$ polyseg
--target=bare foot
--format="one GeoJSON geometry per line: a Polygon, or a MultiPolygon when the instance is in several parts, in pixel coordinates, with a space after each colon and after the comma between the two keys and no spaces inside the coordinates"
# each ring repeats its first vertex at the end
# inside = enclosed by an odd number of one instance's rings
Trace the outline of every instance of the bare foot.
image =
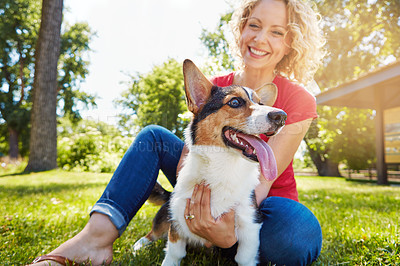
{"type": "MultiPolygon", "coordinates": [[[[93,213],[89,221],[83,230],[75,236],[61,245],[48,254],[51,255],[59,255],[67,258],[75,262],[80,263],[90,261],[92,265],[101,265],[105,264],[107,265],[111,263],[113,255],[113,243],[118,236],[118,232],[107,216],[97,213],[93,213]]],[[[61,265],[53,261],[44,261],[34,264],[36,266],[61,265]]]]}

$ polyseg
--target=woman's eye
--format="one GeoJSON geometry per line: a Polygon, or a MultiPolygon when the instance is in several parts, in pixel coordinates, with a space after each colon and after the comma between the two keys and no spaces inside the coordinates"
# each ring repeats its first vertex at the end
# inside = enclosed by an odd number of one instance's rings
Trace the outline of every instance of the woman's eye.
{"type": "Polygon", "coordinates": [[[242,106],[243,104],[243,100],[242,102],[240,98],[235,98],[237,97],[233,98],[227,103],[230,107],[234,108],[238,108],[242,106]]]}
{"type": "Polygon", "coordinates": [[[252,28],[258,28],[260,27],[256,24],[249,24],[249,27],[252,28]]]}
{"type": "Polygon", "coordinates": [[[273,31],[272,33],[277,36],[282,36],[285,34],[279,31],[273,31]]]}

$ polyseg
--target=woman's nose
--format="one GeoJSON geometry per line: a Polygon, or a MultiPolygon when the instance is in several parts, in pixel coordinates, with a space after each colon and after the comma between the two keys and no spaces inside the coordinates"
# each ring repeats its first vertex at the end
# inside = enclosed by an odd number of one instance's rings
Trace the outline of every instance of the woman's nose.
{"type": "Polygon", "coordinates": [[[257,32],[257,33],[254,38],[254,40],[258,43],[267,43],[268,41],[268,36],[267,32],[266,32],[264,30],[257,32]]]}

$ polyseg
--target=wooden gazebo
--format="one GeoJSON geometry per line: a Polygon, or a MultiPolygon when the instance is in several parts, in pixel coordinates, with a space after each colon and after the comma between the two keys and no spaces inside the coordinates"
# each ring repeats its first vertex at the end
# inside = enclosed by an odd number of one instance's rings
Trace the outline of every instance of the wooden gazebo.
{"type": "Polygon", "coordinates": [[[380,68],[368,74],[350,82],[342,84],[339,86],[323,92],[316,96],[318,105],[340,106],[375,109],[376,113],[376,146],[377,166],[378,184],[388,184],[387,169],[385,159],[385,148],[384,144],[385,138],[384,115],[384,110],[394,108],[400,106],[400,61],[395,62],[380,68]]]}

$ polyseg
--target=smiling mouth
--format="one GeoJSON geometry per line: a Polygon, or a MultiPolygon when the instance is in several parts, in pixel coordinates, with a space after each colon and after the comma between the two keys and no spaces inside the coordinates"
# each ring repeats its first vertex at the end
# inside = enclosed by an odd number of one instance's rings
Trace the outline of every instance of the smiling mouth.
{"type": "Polygon", "coordinates": [[[255,49],[256,48],[249,47],[249,51],[254,54],[258,56],[264,56],[270,54],[267,52],[263,51],[255,49]]]}
{"type": "MultiPolygon", "coordinates": [[[[249,135],[230,127],[225,127],[222,132],[222,136],[224,141],[226,145],[236,149],[241,150],[243,155],[251,160],[259,163],[261,173],[266,179],[271,181],[276,178],[278,173],[276,163],[273,152],[271,148],[268,144],[258,137],[253,135],[249,135]]],[[[268,132],[271,134],[275,134],[277,132],[268,132]]]]}
{"type": "Polygon", "coordinates": [[[244,134],[239,131],[229,127],[227,127],[223,129],[223,138],[225,142],[226,145],[231,147],[242,151],[243,155],[252,160],[258,162],[256,149],[242,136],[246,134],[244,134]]]}
{"type": "MultiPolygon", "coordinates": [[[[224,142],[228,146],[242,151],[242,154],[246,157],[254,161],[259,162],[257,150],[262,145],[258,144],[264,142],[258,137],[253,135],[249,135],[242,132],[236,129],[229,127],[225,127],[222,134],[224,142]]],[[[263,134],[269,137],[276,134],[276,132],[268,132],[263,134]]]]}

